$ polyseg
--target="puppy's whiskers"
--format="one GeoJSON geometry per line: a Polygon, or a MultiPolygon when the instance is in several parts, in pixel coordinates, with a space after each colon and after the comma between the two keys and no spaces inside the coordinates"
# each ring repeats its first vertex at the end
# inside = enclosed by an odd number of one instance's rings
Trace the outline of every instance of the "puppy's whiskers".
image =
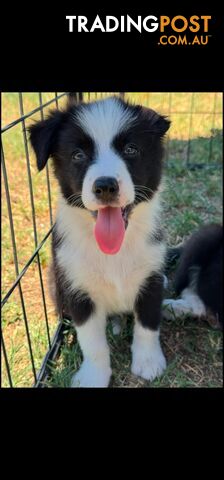
{"type": "Polygon", "coordinates": [[[152,190],[152,189],[144,185],[139,185],[135,184],[134,186],[136,190],[141,191],[147,191],[153,194],[157,193],[156,192],[152,190]]]}
{"type": "Polygon", "coordinates": [[[73,194],[66,198],[66,199],[70,206],[81,207],[83,207],[82,196],[81,198],[81,193],[75,193],[73,194]]]}

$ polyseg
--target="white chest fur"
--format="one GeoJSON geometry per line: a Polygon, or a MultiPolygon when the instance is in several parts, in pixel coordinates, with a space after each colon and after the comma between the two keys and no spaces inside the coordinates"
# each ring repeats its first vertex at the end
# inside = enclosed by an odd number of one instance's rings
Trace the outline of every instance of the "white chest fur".
{"type": "Polygon", "coordinates": [[[113,313],[132,310],[135,300],[140,288],[144,281],[152,272],[156,272],[162,266],[165,252],[165,244],[149,242],[149,238],[158,224],[159,216],[159,198],[157,193],[149,203],[144,202],[138,205],[133,212],[129,223],[121,250],[115,255],[105,255],[99,250],[93,233],[94,225],[94,220],[89,212],[81,209],[68,206],[63,199],[60,199],[57,221],[57,231],[64,240],[56,250],[57,260],[63,270],[71,285],[71,290],[82,290],[89,294],[93,301],[108,313],[113,313]]]}

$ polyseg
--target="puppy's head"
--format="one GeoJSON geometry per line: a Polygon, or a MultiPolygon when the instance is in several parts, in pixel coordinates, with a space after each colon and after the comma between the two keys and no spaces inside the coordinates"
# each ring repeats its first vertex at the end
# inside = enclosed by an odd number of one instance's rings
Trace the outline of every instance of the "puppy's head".
{"type": "Polygon", "coordinates": [[[60,185],[62,194],[70,205],[88,209],[97,219],[103,217],[100,230],[107,230],[107,225],[113,226],[118,225],[114,236],[119,237],[118,223],[122,227],[122,218],[125,226],[127,226],[128,214],[134,205],[142,201],[150,200],[160,184],[162,164],[162,138],[168,129],[170,122],[164,117],[150,109],[139,106],[130,105],[115,97],[87,104],[69,105],[65,111],[53,111],[48,118],[35,124],[30,127],[30,140],[36,154],[38,170],[43,170],[49,157],[53,158],[54,171],[60,185]]]}

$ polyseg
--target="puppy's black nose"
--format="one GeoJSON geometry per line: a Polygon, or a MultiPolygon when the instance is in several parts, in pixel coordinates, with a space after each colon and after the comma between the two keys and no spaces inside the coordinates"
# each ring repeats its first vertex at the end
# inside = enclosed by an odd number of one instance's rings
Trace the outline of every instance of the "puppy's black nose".
{"type": "Polygon", "coordinates": [[[109,177],[104,176],[97,178],[94,183],[92,189],[97,199],[98,199],[104,202],[106,202],[113,201],[116,197],[118,193],[119,189],[119,186],[117,180],[113,177],[109,177]]]}

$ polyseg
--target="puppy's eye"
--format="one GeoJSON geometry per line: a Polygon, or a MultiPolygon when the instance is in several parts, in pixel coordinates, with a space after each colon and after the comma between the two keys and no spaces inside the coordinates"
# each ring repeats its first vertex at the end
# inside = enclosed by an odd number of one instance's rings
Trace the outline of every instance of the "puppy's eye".
{"type": "Polygon", "coordinates": [[[130,156],[134,156],[138,154],[139,152],[139,151],[136,145],[132,144],[127,144],[124,148],[124,154],[130,156]]]}
{"type": "Polygon", "coordinates": [[[80,149],[76,149],[72,154],[72,160],[75,162],[82,161],[86,160],[87,156],[84,151],[80,149]]]}

